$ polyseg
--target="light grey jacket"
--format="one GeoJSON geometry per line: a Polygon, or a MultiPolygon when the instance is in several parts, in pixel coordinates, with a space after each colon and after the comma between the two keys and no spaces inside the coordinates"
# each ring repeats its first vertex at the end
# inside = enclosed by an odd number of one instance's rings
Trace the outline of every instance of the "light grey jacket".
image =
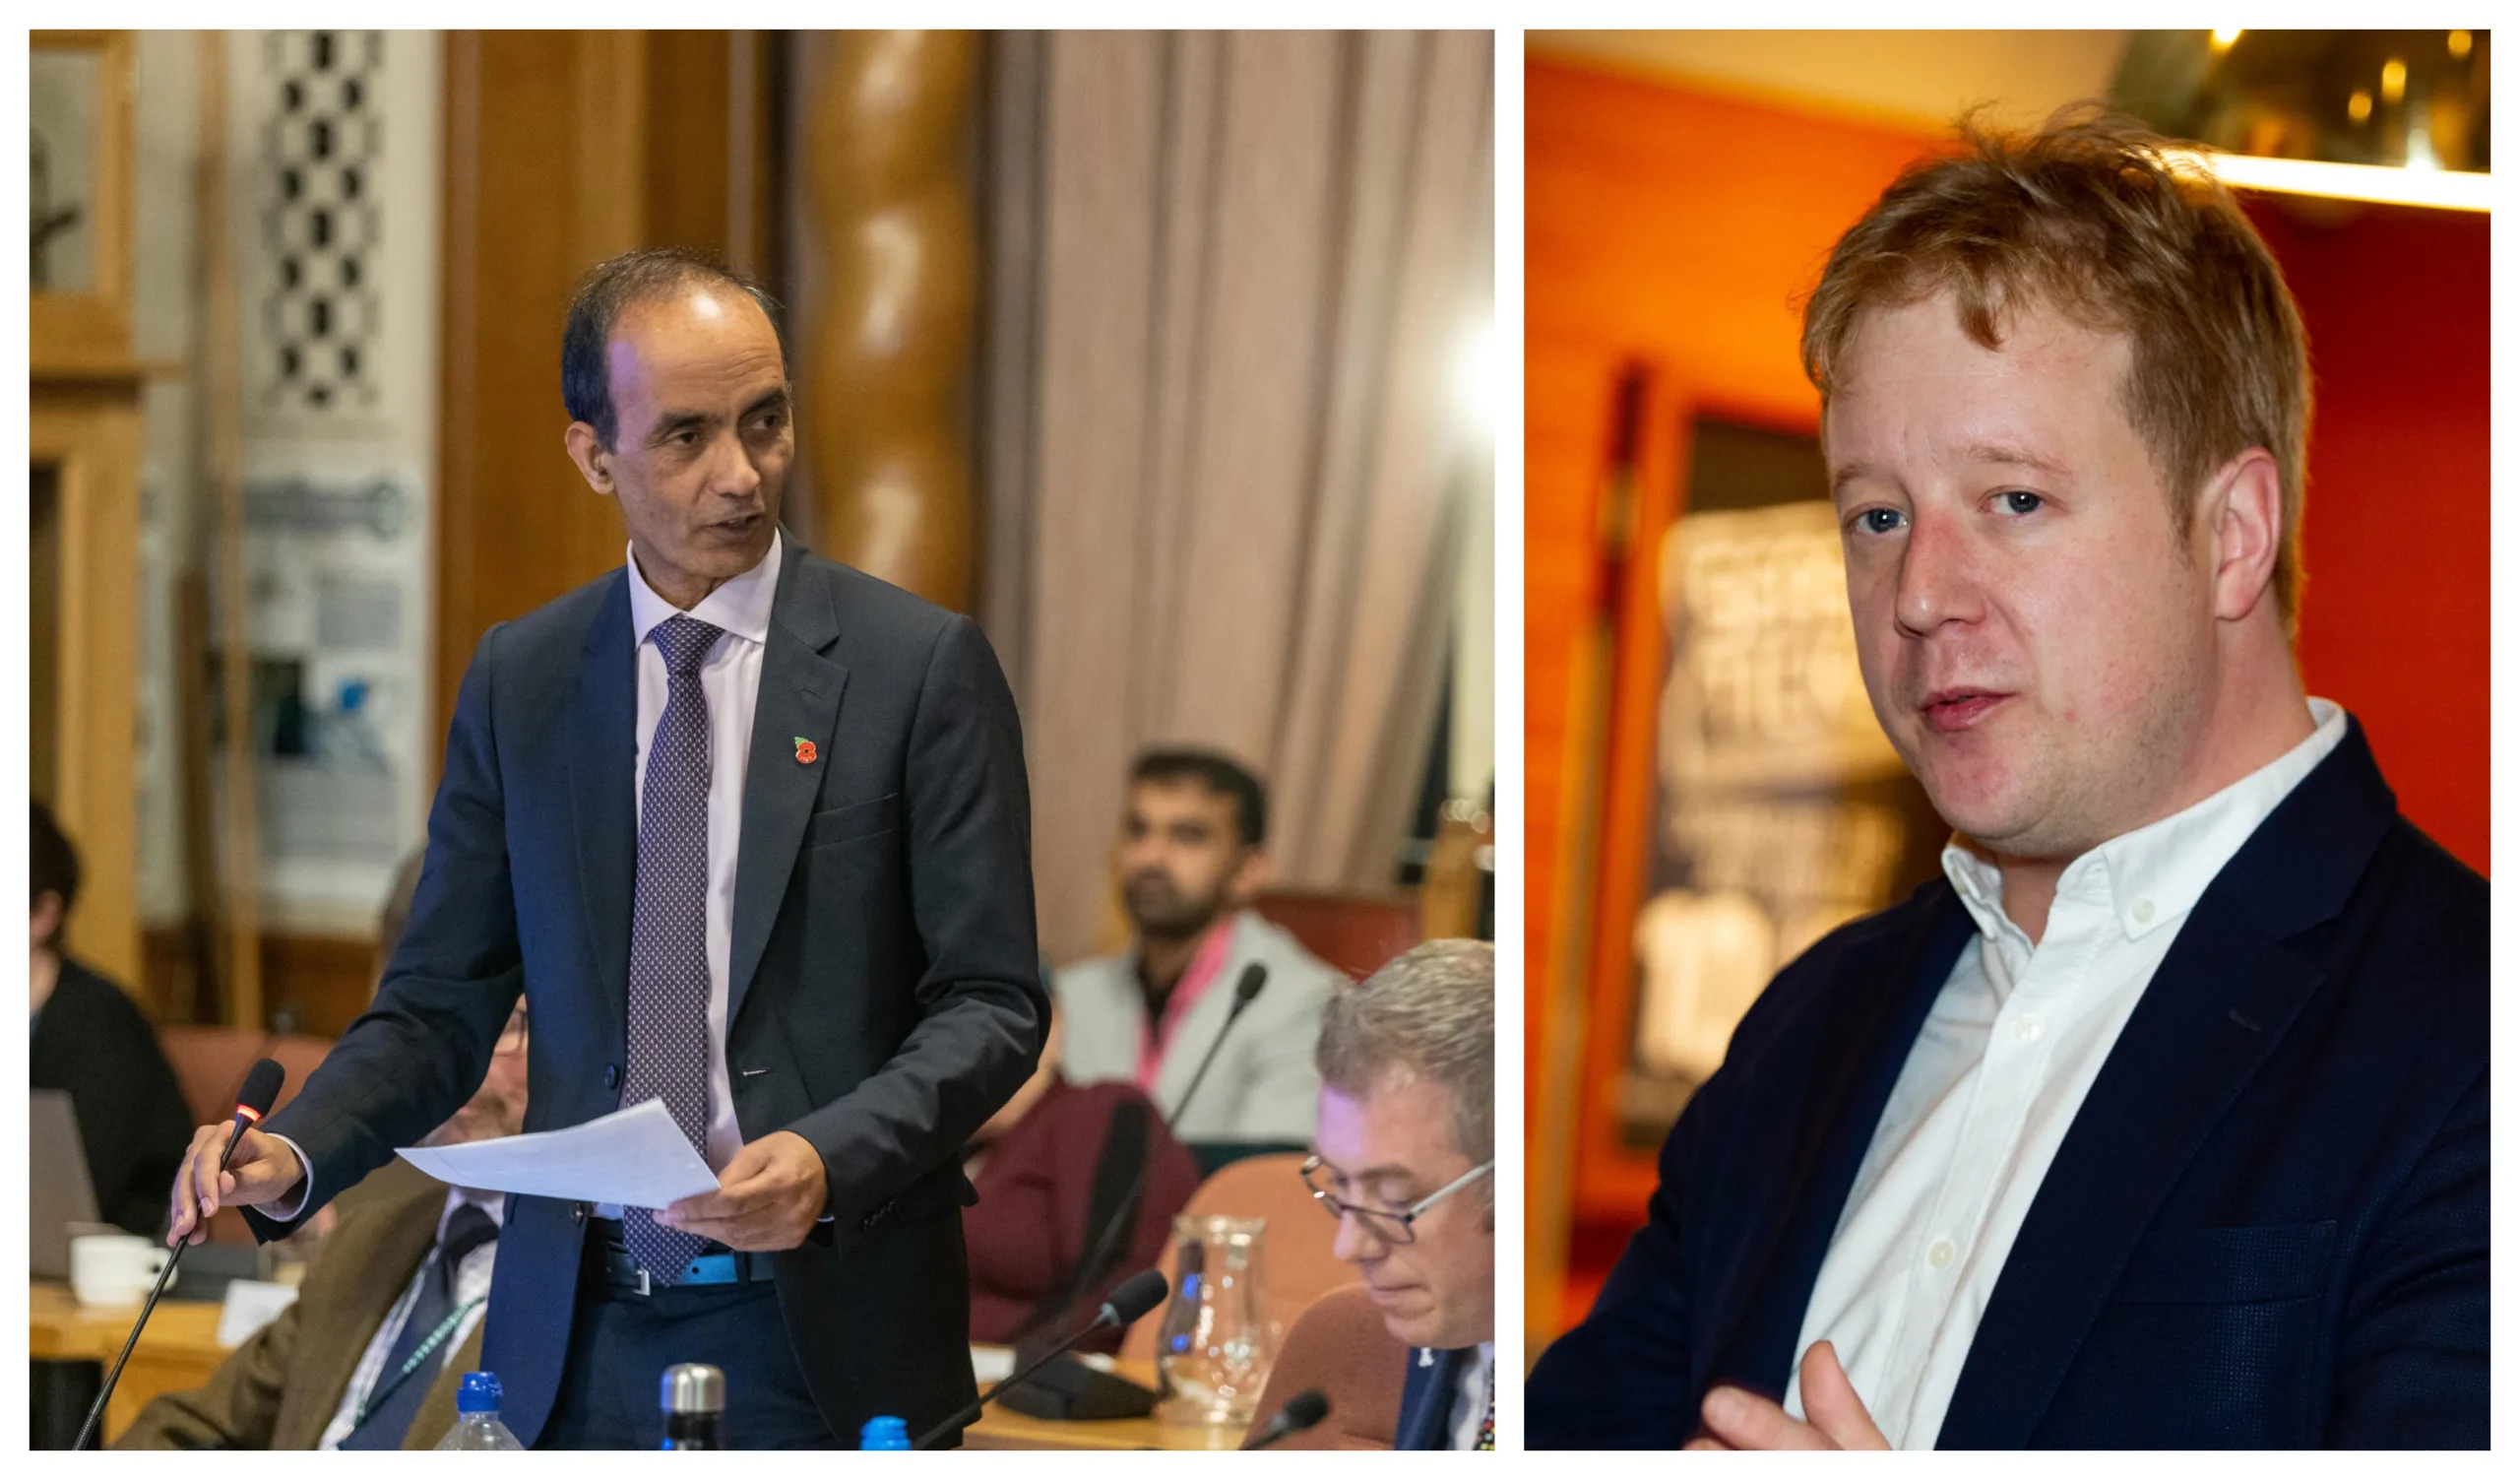
{"type": "MultiPolygon", "coordinates": [[[[1267,984],[1236,1023],[1173,1132],[1186,1141],[1305,1142],[1313,1133],[1319,1086],[1313,1056],[1323,1005],[1348,979],[1309,953],[1288,933],[1252,911],[1241,911],[1232,920],[1233,938],[1227,966],[1177,1028],[1159,1069],[1153,1097],[1160,1111],[1171,1117],[1230,1012],[1235,987],[1248,963],[1261,962],[1268,970],[1267,984]]],[[[1055,973],[1054,994],[1064,1032],[1063,1072],[1075,1084],[1133,1079],[1145,1003],[1138,980],[1137,947],[1120,955],[1076,963],[1055,973]]]]}

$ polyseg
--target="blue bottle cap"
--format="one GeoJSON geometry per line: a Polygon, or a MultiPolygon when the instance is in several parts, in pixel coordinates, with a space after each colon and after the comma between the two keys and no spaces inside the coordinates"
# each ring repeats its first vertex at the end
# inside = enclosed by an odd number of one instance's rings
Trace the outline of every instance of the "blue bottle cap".
{"type": "Polygon", "coordinates": [[[905,1420],[895,1416],[876,1416],[866,1421],[861,1430],[861,1450],[886,1449],[908,1450],[910,1447],[905,1420]]]}
{"type": "Polygon", "coordinates": [[[457,1400],[459,1414],[483,1413],[496,1413],[501,1405],[502,1391],[500,1383],[495,1374],[487,1371],[467,1372],[461,1383],[457,1400]]]}

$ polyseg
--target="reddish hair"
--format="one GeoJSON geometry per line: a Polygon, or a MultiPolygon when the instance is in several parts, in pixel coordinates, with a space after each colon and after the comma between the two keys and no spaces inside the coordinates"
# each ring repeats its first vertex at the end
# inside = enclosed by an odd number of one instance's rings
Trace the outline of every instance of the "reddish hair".
{"type": "Polygon", "coordinates": [[[1965,334],[1988,350],[2000,348],[2006,316],[2031,302],[2050,306],[2088,328],[2126,337],[2132,356],[2117,400],[2169,491],[2174,526],[2184,537],[2205,483],[2234,456],[2262,446],[2280,469],[2283,528],[2273,591],[2288,625],[2295,620],[2301,588],[2300,536],[2311,393],[2305,333],[2273,255],[2226,189],[2193,161],[2171,158],[2171,144],[2134,120],[2080,103],[2058,112],[2036,134],[2004,134],[1964,118],[1957,127],[1960,151],[1911,164],[1836,245],[1806,304],[1801,350],[1805,371],[1827,404],[1856,331],[1866,313],[1950,293],[1965,334]]]}

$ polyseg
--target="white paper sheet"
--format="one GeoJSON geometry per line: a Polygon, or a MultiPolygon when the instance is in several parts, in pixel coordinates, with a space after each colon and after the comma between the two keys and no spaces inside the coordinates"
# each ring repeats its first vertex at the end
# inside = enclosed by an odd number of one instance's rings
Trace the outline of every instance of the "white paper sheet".
{"type": "Polygon", "coordinates": [[[718,1180],[659,1100],[653,1099],[573,1127],[434,1148],[402,1148],[398,1154],[432,1177],[450,1185],[478,1190],[654,1209],[719,1188],[718,1180]]]}
{"type": "Polygon", "coordinates": [[[222,1348],[235,1348],[275,1319],[298,1298],[300,1287],[257,1280],[236,1279],[225,1287],[216,1339],[222,1348]]]}

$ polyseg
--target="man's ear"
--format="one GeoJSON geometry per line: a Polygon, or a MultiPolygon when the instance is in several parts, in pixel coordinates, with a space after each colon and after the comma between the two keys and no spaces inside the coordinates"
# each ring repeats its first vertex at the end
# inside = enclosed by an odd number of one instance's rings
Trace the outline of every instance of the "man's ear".
{"type": "Polygon", "coordinates": [[[2199,521],[2210,521],[2210,540],[2204,543],[2214,585],[2214,609],[2217,618],[2236,621],[2245,618],[2270,595],[2286,538],[2281,478],[2273,456],[2262,448],[2251,448],[2224,467],[2208,486],[2207,496],[2198,512],[2199,521]]]}
{"type": "Polygon", "coordinates": [[[1237,903],[1247,904],[1274,881],[1274,872],[1269,857],[1263,850],[1255,847],[1248,851],[1232,877],[1230,894],[1237,903]]]}
{"type": "Polygon", "coordinates": [[[64,912],[62,897],[58,891],[47,890],[34,898],[32,914],[32,933],[33,940],[47,947],[58,947],[64,912]]]}
{"type": "Polygon", "coordinates": [[[612,454],[601,445],[595,426],[583,421],[573,421],[563,434],[566,451],[592,488],[601,496],[613,496],[615,491],[609,467],[612,454]]]}

